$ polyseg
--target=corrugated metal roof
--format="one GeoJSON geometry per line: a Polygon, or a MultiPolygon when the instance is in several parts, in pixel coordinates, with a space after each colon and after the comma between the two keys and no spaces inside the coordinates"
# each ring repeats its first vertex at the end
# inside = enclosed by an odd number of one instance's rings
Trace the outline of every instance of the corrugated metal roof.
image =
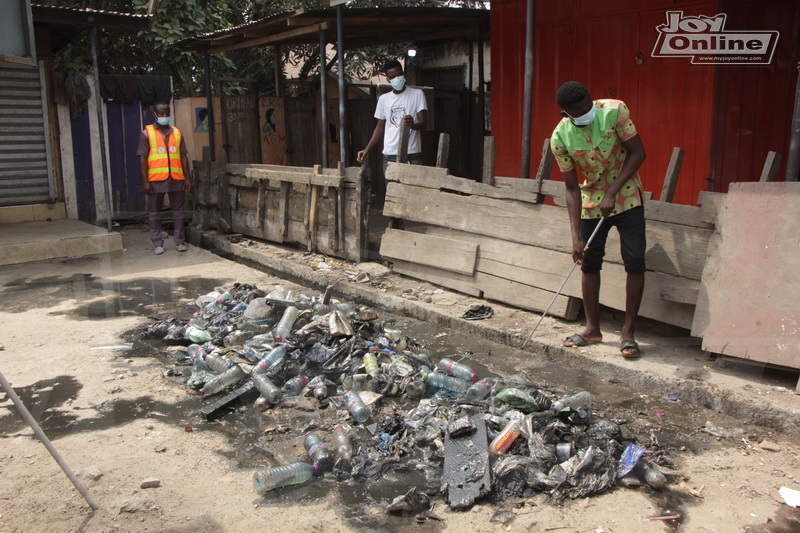
{"type": "Polygon", "coordinates": [[[52,5],[48,4],[32,3],[31,8],[41,8],[51,10],[56,10],[73,13],[97,14],[128,17],[142,19],[152,18],[154,15],[129,13],[101,10],[90,8],[77,8],[65,6],[52,5]]]}

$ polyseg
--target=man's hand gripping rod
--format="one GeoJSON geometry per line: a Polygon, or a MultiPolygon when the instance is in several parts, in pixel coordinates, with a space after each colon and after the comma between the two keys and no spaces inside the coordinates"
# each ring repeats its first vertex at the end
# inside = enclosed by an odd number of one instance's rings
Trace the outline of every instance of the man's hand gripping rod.
{"type": "MultiPolygon", "coordinates": [[[[539,320],[521,347],[521,349],[524,349],[554,303],[556,299],[560,294],[569,278],[573,272],[575,268],[579,263],[579,261],[575,261],[569,270],[561,285],[549,304],[542,314],[539,320]]],[[[584,254],[587,251],[591,243],[605,220],[606,219],[602,217],[584,246],[584,254]]]]}

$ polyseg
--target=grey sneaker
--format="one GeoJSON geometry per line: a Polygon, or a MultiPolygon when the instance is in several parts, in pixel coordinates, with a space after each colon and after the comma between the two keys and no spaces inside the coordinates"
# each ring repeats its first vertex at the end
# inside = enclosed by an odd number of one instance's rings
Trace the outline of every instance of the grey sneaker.
{"type": "Polygon", "coordinates": [[[161,246],[156,246],[154,250],[154,254],[156,255],[160,255],[164,253],[165,249],[161,246]]]}
{"type": "Polygon", "coordinates": [[[186,244],[181,243],[176,246],[176,248],[178,252],[184,252],[188,250],[188,248],[186,244]]]}

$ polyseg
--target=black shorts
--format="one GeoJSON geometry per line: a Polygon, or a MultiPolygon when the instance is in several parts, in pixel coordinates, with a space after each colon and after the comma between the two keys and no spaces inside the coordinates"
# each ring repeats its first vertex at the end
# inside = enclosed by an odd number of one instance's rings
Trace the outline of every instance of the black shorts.
{"type": "MultiPolygon", "coordinates": [[[[611,227],[616,227],[620,236],[621,252],[625,267],[625,271],[630,274],[645,274],[646,229],[643,206],[638,206],[607,218],[599,230],[585,253],[581,266],[582,273],[595,273],[601,271],[607,238],[611,227]]],[[[582,242],[587,242],[595,228],[601,219],[582,219],[580,225],[582,242]]]]}

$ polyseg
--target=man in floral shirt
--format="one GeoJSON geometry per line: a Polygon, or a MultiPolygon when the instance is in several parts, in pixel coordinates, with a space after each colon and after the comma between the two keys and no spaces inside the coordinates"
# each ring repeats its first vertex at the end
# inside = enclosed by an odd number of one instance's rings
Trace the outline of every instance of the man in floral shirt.
{"type": "Polygon", "coordinates": [[[592,100],[586,87],[573,80],[562,85],[557,92],[557,100],[564,117],[556,127],[551,138],[551,148],[565,181],[567,209],[571,227],[573,260],[581,261],[583,302],[586,318],[586,329],[565,339],[564,346],[575,347],[602,341],[599,318],[600,275],[608,232],[615,226],[620,234],[622,255],[627,275],[625,321],[621,331],[621,352],[625,358],[639,357],[640,349],[635,340],[634,325],[644,291],[645,255],[646,245],[642,185],[638,170],[645,158],[645,149],[623,101],[610,99],[592,100]],[[602,218],[604,222],[587,250],[585,244],[602,218]],[[581,172],[585,180],[579,184],[576,168],[581,172]]]}

